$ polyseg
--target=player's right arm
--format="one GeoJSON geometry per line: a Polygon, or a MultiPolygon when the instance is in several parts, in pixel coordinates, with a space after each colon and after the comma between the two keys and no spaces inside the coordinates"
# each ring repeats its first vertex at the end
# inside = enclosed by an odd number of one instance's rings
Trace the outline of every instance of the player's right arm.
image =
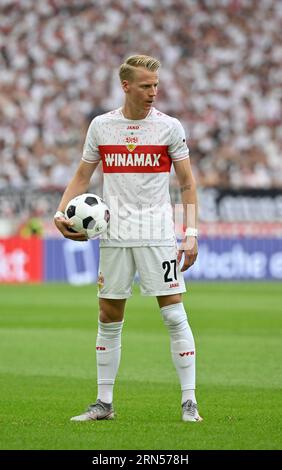
{"type": "MultiPolygon", "coordinates": [[[[73,177],[67,186],[65,190],[59,205],[57,211],[58,212],[64,213],[66,207],[69,201],[78,195],[85,193],[88,189],[91,177],[100,161],[91,163],[81,160],[81,161],[73,177]]],[[[54,220],[55,225],[65,238],[68,238],[77,241],[84,241],[88,240],[84,233],[80,232],[76,233],[70,230],[72,224],[62,216],[63,217],[55,217],[54,220]]]]}

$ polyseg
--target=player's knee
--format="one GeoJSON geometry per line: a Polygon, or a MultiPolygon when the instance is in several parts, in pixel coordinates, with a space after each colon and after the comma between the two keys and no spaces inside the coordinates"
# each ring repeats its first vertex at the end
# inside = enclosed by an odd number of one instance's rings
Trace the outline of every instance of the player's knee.
{"type": "Polygon", "coordinates": [[[177,328],[181,329],[187,326],[187,316],[184,308],[182,303],[178,303],[180,304],[175,304],[161,308],[161,314],[163,318],[164,322],[167,327],[173,328],[177,328]]]}
{"type": "Polygon", "coordinates": [[[118,322],[123,320],[125,303],[126,301],[122,299],[106,299],[100,298],[99,305],[99,320],[104,323],[118,322]]]}
{"type": "Polygon", "coordinates": [[[169,307],[173,305],[182,303],[182,294],[180,293],[178,294],[174,294],[163,296],[157,296],[157,300],[160,308],[167,307],[169,307]]]}

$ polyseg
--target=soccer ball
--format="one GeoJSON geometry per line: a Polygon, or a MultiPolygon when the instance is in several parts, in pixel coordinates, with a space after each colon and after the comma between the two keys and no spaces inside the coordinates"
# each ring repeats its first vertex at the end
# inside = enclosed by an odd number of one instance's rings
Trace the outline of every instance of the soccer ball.
{"type": "Polygon", "coordinates": [[[107,230],[110,217],[110,212],[108,207],[104,201],[97,195],[89,193],[85,193],[74,198],[67,205],[65,212],[65,217],[73,223],[72,229],[77,232],[84,232],[89,239],[97,238],[107,230]]]}

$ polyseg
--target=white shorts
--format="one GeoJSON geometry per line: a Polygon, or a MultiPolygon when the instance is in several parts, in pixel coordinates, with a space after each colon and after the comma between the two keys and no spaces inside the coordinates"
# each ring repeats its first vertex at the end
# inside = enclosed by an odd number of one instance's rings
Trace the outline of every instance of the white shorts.
{"type": "Polygon", "coordinates": [[[172,294],[182,293],[186,291],[183,275],[177,262],[177,250],[175,246],[144,246],[142,247],[100,247],[100,259],[98,285],[99,289],[98,296],[102,298],[117,299],[122,299],[129,298],[132,294],[132,285],[137,271],[138,272],[141,291],[141,295],[151,296],[174,295],[172,294]]]}

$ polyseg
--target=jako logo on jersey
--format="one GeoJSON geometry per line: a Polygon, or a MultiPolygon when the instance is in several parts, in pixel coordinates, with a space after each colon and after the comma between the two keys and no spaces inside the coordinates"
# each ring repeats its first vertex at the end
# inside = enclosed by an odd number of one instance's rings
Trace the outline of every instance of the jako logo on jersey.
{"type": "Polygon", "coordinates": [[[188,352],[179,353],[179,354],[181,357],[186,356],[193,356],[194,355],[194,351],[186,351],[188,352]]]}
{"type": "Polygon", "coordinates": [[[174,288],[179,287],[179,283],[171,283],[169,286],[169,288],[174,288]]]}
{"type": "Polygon", "coordinates": [[[141,127],[139,126],[130,125],[126,128],[129,130],[129,129],[132,130],[137,130],[141,127]]]}

